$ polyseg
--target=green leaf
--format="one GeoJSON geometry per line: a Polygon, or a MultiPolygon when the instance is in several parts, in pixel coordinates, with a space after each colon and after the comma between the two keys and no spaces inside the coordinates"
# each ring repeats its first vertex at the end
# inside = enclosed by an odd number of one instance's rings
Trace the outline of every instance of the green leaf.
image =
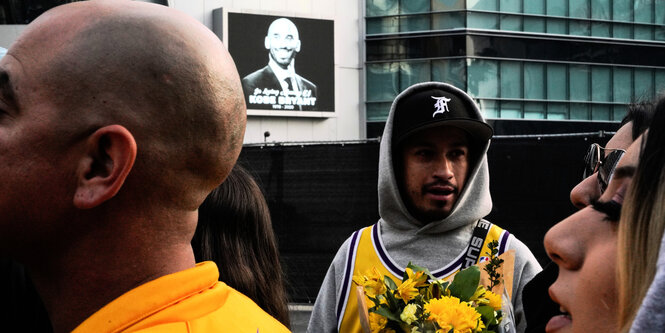
{"type": "Polygon", "coordinates": [[[398,300],[392,292],[388,292],[384,295],[386,295],[386,299],[389,307],[391,308],[389,309],[395,309],[395,310],[399,308],[399,303],[404,303],[403,300],[399,299],[398,300]]]}
{"type": "Polygon", "coordinates": [[[392,290],[396,290],[398,288],[394,281],[390,277],[386,275],[385,277],[384,275],[384,282],[388,288],[388,289],[392,290]]]}
{"type": "Polygon", "coordinates": [[[411,263],[410,261],[409,264],[408,263],[407,268],[411,268],[414,272],[422,271],[426,273],[426,274],[430,274],[429,273],[428,269],[411,263]]]}
{"type": "Polygon", "coordinates": [[[373,312],[376,313],[385,317],[391,320],[398,321],[398,322],[401,321],[401,320],[398,315],[393,314],[387,307],[383,306],[378,309],[373,312]]]}
{"type": "Polygon", "coordinates": [[[475,292],[478,286],[480,279],[480,269],[476,266],[471,266],[456,274],[453,281],[450,286],[451,295],[457,297],[462,301],[468,301],[475,292]]]}
{"type": "Polygon", "coordinates": [[[483,321],[486,325],[487,327],[498,324],[495,317],[495,313],[494,309],[490,306],[478,306],[476,309],[477,312],[481,314],[483,321]]]}
{"type": "MultiPolygon", "coordinates": [[[[419,326],[419,330],[420,332],[431,333],[435,332],[440,328],[434,322],[430,321],[425,321],[419,326]]],[[[454,332],[454,328],[450,328],[452,329],[448,332],[445,333],[454,332]]]]}

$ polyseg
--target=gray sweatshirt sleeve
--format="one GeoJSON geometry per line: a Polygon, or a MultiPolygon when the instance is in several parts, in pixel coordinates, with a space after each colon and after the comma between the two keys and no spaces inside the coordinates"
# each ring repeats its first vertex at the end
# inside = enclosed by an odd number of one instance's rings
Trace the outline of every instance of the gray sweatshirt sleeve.
{"type": "Polygon", "coordinates": [[[307,330],[308,333],[328,333],[337,332],[337,322],[336,309],[338,301],[338,297],[340,290],[344,272],[344,267],[351,238],[348,238],[339,249],[332,262],[329,268],[321,286],[314,305],[307,330]]]}
{"type": "Polygon", "coordinates": [[[513,235],[512,234],[507,248],[516,250],[514,269],[512,302],[514,306],[514,311],[517,333],[523,333],[526,329],[526,322],[522,300],[522,292],[525,285],[538,273],[543,270],[535,257],[527,246],[513,235]]]}
{"type": "Polygon", "coordinates": [[[660,247],[656,273],[634,320],[630,331],[631,333],[652,332],[665,332],[665,306],[663,302],[665,298],[665,234],[663,235],[660,247]]]}

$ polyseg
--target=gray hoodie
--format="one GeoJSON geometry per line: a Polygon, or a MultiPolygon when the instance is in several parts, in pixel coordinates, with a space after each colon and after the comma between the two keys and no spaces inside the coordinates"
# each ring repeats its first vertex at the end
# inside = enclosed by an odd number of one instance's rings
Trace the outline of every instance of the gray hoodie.
{"type": "MultiPolygon", "coordinates": [[[[446,266],[460,256],[469,243],[476,223],[491,212],[492,204],[489,188],[489,175],[486,154],[490,142],[481,147],[482,157],[478,159],[475,165],[471,165],[467,180],[451,213],[443,220],[423,223],[412,216],[407,209],[400,195],[393,166],[392,146],[393,120],[396,105],[401,98],[413,90],[429,86],[443,86],[447,89],[455,89],[471,102],[479,119],[483,119],[476,104],[462,91],[447,84],[435,82],[427,82],[411,86],[397,97],[393,103],[386,123],[380,146],[378,190],[381,238],[384,246],[393,262],[398,263],[404,268],[409,261],[433,271],[446,266]]],[[[316,300],[307,331],[311,333],[337,332],[336,306],[340,293],[346,260],[351,237],[340,247],[326,275],[316,300]]],[[[507,250],[515,249],[516,253],[514,270],[513,301],[517,331],[522,333],[526,326],[522,309],[521,292],[523,287],[541,268],[534,256],[526,246],[511,234],[508,240],[507,250]]]]}

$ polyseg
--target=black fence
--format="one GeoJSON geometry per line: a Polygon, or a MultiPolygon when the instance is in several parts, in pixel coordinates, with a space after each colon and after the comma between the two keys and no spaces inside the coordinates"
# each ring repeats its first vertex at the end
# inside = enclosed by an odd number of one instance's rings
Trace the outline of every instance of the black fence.
{"type": "MultiPolygon", "coordinates": [[[[359,143],[303,144],[277,144],[261,146],[245,146],[239,161],[254,174],[265,190],[287,275],[290,299],[295,302],[314,302],[324,276],[338,248],[353,231],[376,222],[378,218],[377,190],[379,143],[377,139],[359,143]]],[[[554,224],[574,212],[569,196],[570,191],[581,179],[584,155],[591,142],[607,143],[608,136],[600,132],[581,134],[553,135],[499,135],[494,138],[488,153],[493,209],[487,219],[510,231],[528,246],[542,264],[548,261],[542,242],[545,233],[554,224]]],[[[618,125],[612,124],[614,131],[618,125]]]]}

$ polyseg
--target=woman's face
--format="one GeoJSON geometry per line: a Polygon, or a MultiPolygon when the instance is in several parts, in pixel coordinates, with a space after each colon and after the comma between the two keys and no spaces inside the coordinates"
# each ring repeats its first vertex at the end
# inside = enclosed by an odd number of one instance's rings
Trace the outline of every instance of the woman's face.
{"type": "Polygon", "coordinates": [[[615,173],[607,189],[595,203],[582,209],[556,225],[549,230],[545,237],[544,243],[549,256],[559,266],[559,276],[549,289],[551,299],[560,305],[561,315],[553,317],[545,327],[548,333],[577,332],[611,332],[616,331],[617,296],[616,291],[616,256],[617,230],[620,210],[626,190],[632,179],[633,172],[637,163],[641,141],[641,137],[629,147],[617,166],[615,173]]]}

